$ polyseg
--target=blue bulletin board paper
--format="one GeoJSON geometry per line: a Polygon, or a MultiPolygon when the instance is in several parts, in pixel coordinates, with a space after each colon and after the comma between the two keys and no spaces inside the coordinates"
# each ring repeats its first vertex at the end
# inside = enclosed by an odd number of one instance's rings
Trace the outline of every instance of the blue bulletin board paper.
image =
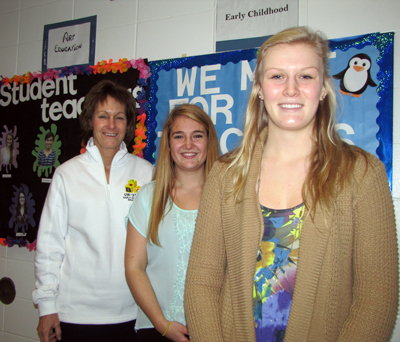
{"type": "MultiPolygon", "coordinates": [[[[149,83],[148,146],[144,156],[153,163],[156,159],[160,133],[170,109],[181,103],[190,103],[198,105],[209,114],[216,127],[222,154],[238,146],[243,132],[244,115],[252,85],[252,77],[256,60],[257,49],[247,49],[200,56],[172,59],[150,62],[152,76],[149,83]]],[[[393,90],[393,33],[374,33],[361,36],[330,40],[329,44],[332,52],[329,62],[330,73],[337,89],[338,107],[336,128],[344,140],[360,147],[378,157],[385,165],[390,185],[392,180],[393,90]],[[353,58],[361,63],[370,64],[364,71],[369,73],[369,81],[362,90],[351,93],[341,92],[340,77],[341,73],[348,68],[349,64],[354,62],[353,58]]]]}

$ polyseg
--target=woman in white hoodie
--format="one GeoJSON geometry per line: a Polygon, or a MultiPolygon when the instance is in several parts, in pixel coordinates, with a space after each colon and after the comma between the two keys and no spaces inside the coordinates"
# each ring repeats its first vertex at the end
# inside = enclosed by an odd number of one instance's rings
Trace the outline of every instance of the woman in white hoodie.
{"type": "Polygon", "coordinates": [[[136,120],[136,103],[131,93],[110,81],[102,81],[92,88],[85,98],[84,109],[80,116],[83,140],[86,144],[86,152],[73,158],[57,168],[50,187],[42,213],[38,235],[35,264],[36,274],[36,289],[33,293],[33,300],[38,305],[40,318],[38,328],[38,332],[42,342],[61,340],[62,335],[62,341],[136,341],[134,328],[137,312],[137,308],[125,280],[124,269],[124,248],[126,233],[124,218],[139,187],[150,181],[153,173],[153,166],[148,162],[128,152],[125,144],[131,141],[134,136],[136,120]]]}

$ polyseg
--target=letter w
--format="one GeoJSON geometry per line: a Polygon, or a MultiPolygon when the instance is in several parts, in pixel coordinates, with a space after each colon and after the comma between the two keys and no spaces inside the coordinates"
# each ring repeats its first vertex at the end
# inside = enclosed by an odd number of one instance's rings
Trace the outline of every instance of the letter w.
{"type": "Polygon", "coordinates": [[[194,92],[195,83],[197,72],[197,67],[195,66],[190,70],[192,70],[190,79],[188,73],[188,69],[186,69],[184,80],[182,82],[182,69],[177,69],[177,95],[178,97],[183,96],[186,86],[188,92],[188,96],[193,96],[194,92]]]}

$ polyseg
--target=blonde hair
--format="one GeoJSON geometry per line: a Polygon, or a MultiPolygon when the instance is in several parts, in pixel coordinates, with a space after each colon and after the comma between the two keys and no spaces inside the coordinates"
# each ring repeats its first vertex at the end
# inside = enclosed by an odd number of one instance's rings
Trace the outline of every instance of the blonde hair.
{"type": "Polygon", "coordinates": [[[153,178],[155,182],[154,192],[153,196],[147,238],[147,242],[160,246],[158,236],[159,225],[171,208],[166,208],[176,181],[175,164],[171,156],[169,149],[170,137],[171,131],[177,117],[182,116],[187,117],[201,124],[206,130],[208,138],[208,145],[207,156],[205,164],[205,176],[207,176],[211,169],[213,164],[220,155],[218,137],[214,125],[209,117],[198,105],[184,104],[173,109],[170,113],[164,125],[160,142],[155,172],[153,178]]]}
{"type": "Polygon", "coordinates": [[[336,117],[336,96],[333,83],[328,71],[328,63],[330,50],[325,38],[321,32],[315,32],[306,27],[293,27],[280,32],[271,37],[263,43],[258,52],[253,84],[245,116],[245,122],[243,138],[238,148],[220,159],[229,164],[228,169],[234,176],[234,182],[232,190],[228,195],[233,195],[238,202],[238,195],[241,189],[245,186],[254,149],[256,143],[265,144],[260,138],[260,133],[268,124],[267,113],[263,101],[258,97],[262,79],[262,62],[268,50],[280,44],[306,44],[313,48],[315,52],[321,59],[323,67],[323,85],[328,93],[318,106],[314,128],[314,143],[310,158],[311,162],[310,168],[302,190],[303,199],[307,208],[313,214],[319,202],[324,209],[329,211],[333,209],[337,191],[342,188],[352,172],[358,152],[366,157],[365,151],[343,142],[334,128],[336,117]],[[310,195],[311,202],[306,204],[306,194],[310,195]],[[342,168],[344,164],[346,169],[342,168]]]}

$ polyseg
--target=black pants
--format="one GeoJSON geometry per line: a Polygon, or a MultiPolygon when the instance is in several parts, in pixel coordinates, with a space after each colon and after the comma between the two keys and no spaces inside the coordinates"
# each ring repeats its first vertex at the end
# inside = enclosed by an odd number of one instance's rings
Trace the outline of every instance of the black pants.
{"type": "Polygon", "coordinates": [[[145,329],[139,329],[137,332],[137,342],[170,342],[170,340],[165,337],[164,337],[154,328],[147,328],[145,329]]]}
{"type": "Polygon", "coordinates": [[[117,324],[95,325],[74,324],[61,322],[62,339],[60,340],[63,342],[125,342],[127,341],[132,342],[137,342],[135,329],[134,329],[136,320],[117,324]]]}

